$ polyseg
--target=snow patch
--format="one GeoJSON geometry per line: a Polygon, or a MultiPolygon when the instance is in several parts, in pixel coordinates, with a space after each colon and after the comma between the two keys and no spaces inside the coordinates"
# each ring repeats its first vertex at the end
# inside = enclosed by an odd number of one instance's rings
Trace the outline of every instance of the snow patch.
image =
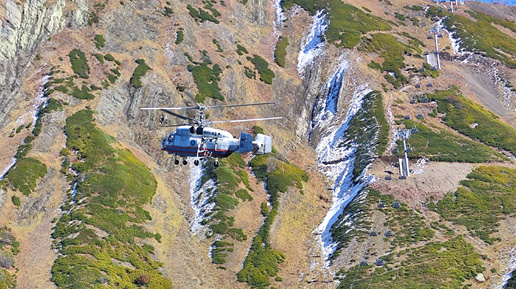
{"type": "Polygon", "coordinates": [[[44,87],[50,78],[50,75],[45,75],[40,80],[38,84],[39,86],[36,96],[24,114],[20,116],[16,119],[16,124],[21,125],[25,123],[25,119],[29,116],[33,117],[32,118],[32,125],[34,126],[37,120],[39,112],[39,108],[41,104],[47,101],[49,97],[45,97],[45,89],[44,87]]]}
{"type": "Polygon", "coordinates": [[[415,174],[420,174],[424,172],[424,169],[429,160],[425,158],[419,158],[416,163],[412,172],[410,173],[415,174]]]}
{"type": "Polygon", "coordinates": [[[339,60],[339,64],[335,72],[331,75],[326,78],[331,80],[327,82],[321,95],[325,96],[324,101],[318,99],[318,100],[314,106],[314,115],[312,121],[312,129],[316,126],[320,126],[327,123],[336,114],[340,92],[341,91],[344,74],[349,67],[349,62],[343,54],[339,60]]]}
{"type": "Polygon", "coordinates": [[[192,163],[190,163],[190,202],[191,206],[194,211],[194,217],[191,223],[191,229],[194,234],[204,232],[205,228],[201,223],[207,214],[213,210],[215,203],[208,202],[209,198],[214,195],[216,190],[217,186],[213,179],[210,179],[203,184],[201,184],[203,173],[203,168],[202,164],[196,166],[192,163]]]}
{"type": "Polygon", "coordinates": [[[275,34],[279,32],[279,30],[283,27],[283,23],[286,19],[285,15],[284,15],[281,3],[282,0],[274,0],[274,4],[273,5],[275,8],[276,19],[275,19],[273,27],[274,31],[275,34]]]}
{"type": "Polygon", "coordinates": [[[168,58],[169,62],[169,63],[173,63],[174,53],[171,48],[170,43],[167,43],[166,46],[164,55],[168,58]]]}
{"type": "MultiPolygon", "coordinates": [[[[516,269],[516,248],[512,248],[507,252],[502,252],[509,255],[510,257],[508,262],[507,263],[507,269],[503,271],[503,274],[501,282],[493,287],[495,289],[503,289],[504,287],[512,276],[512,272],[516,269]]],[[[516,232],[516,228],[515,226],[515,230],[516,232]]]]}
{"type": "MultiPolygon", "coordinates": [[[[16,119],[16,124],[21,125],[25,124],[25,120],[27,116],[31,116],[32,120],[32,127],[34,127],[38,118],[39,113],[39,109],[42,104],[48,100],[48,97],[45,97],[45,85],[48,81],[50,79],[50,75],[44,75],[38,83],[39,87],[36,96],[25,113],[16,119]]],[[[10,169],[14,166],[17,160],[14,156],[10,163],[4,168],[0,174],[0,180],[2,180],[10,169]]]]}
{"type": "Polygon", "coordinates": [[[314,62],[315,58],[322,53],[323,53],[325,46],[323,35],[327,29],[329,25],[329,21],[327,20],[327,16],[326,11],[322,10],[317,12],[313,18],[309,33],[305,36],[303,38],[301,42],[303,49],[299,52],[298,57],[298,63],[297,68],[299,76],[302,76],[306,67],[314,62]]]}
{"type": "MultiPolygon", "coordinates": [[[[330,133],[322,138],[316,148],[318,155],[318,170],[334,182],[332,197],[332,204],[327,214],[320,225],[313,231],[317,236],[317,242],[321,245],[322,255],[326,259],[333,253],[337,244],[333,242],[330,230],[333,225],[348,204],[367,184],[373,180],[371,176],[365,176],[366,168],[360,177],[361,181],[357,183],[353,183],[353,170],[358,144],[353,144],[348,147],[338,145],[345,141],[345,133],[349,127],[349,122],[357,113],[361,107],[364,96],[373,91],[365,84],[357,88],[353,95],[350,105],[345,117],[337,127],[332,123],[325,129],[330,133]]],[[[316,123],[316,126],[328,124],[330,119],[325,120],[320,118],[322,123],[316,123]]]]}
{"type": "Polygon", "coordinates": [[[11,161],[4,169],[1,173],[0,176],[0,180],[3,180],[7,172],[13,167],[17,160],[14,156],[11,161]]]}

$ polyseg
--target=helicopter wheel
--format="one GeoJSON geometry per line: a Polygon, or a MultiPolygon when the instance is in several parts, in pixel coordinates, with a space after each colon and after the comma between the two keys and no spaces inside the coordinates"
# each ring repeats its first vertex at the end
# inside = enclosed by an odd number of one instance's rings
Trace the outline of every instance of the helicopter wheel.
{"type": "Polygon", "coordinates": [[[183,165],[187,165],[187,163],[186,159],[183,159],[182,163],[183,165]]]}
{"type": "Polygon", "coordinates": [[[194,165],[197,166],[199,165],[199,160],[197,159],[195,160],[194,161],[194,165]]]}
{"type": "Polygon", "coordinates": [[[217,160],[214,161],[214,166],[217,167],[219,166],[219,161],[217,160]]]}
{"type": "Polygon", "coordinates": [[[174,162],[175,165],[178,165],[179,164],[179,160],[175,159],[174,162]]]}

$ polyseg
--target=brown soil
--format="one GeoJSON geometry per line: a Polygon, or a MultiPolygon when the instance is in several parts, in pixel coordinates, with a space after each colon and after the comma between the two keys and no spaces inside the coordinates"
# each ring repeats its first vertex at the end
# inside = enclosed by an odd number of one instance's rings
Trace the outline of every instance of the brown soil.
{"type": "MultiPolygon", "coordinates": [[[[426,202],[431,196],[436,200],[441,199],[445,194],[456,190],[460,181],[464,179],[473,169],[476,165],[465,163],[451,163],[429,162],[423,166],[418,166],[412,161],[410,165],[411,171],[421,167],[422,172],[417,174],[412,174],[406,179],[399,179],[399,169],[392,166],[389,162],[378,159],[373,165],[370,172],[375,176],[375,182],[371,183],[371,187],[377,189],[383,193],[392,195],[402,202],[406,203],[413,208],[421,208],[422,202],[426,202]],[[385,180],[386,176],[392,177],[392,180],[385,180]],[[392,172],[392,174],[386,173],[388,171],[392,172]]],[[[393,158],[396,162],[398,158],[393,158]]]]}

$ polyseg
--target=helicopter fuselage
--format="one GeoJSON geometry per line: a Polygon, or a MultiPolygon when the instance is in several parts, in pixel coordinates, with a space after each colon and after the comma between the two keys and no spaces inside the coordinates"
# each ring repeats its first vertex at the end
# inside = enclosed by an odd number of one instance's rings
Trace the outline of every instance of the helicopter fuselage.
{"type": "Polygon", "coordinates": [[[200,127],[186,126],[181,126],[177,128],[176,132],[170,133],[167,137],[162,140],[162,150],[174,155],[184,157],[189,157],[206,158],[210,157],[221,158],[226,157],[235,152],[248,152],[252,150],[252,136],[243,132],[240,139],[233,137],[229,132],[219,129],[208,127],[204,128],[200,127]],[[245,140],[242,142],[242,137],[245,140]]]}

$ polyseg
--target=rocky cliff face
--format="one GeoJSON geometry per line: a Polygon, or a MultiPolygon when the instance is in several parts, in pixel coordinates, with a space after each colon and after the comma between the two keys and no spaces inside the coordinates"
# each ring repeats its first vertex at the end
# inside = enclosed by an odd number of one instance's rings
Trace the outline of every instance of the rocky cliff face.
{"type": "Polygon", "coordinates": [[[2,21],[0,24],[0,37],[1,41],[0,48],[0,65],[1,67],[0,80],[2,108],[0,127],[4,127],[11,121],[9,115],[16,105],[20,98],[20,88],[23,83],[21,80],[25,75],[37,53],[37,50],[45,38],[58,32],[64,26],[63,11],[65,5],[65,1],[58,1],[48,6],[46,5],[47,1],[28,1],[22,5],[13,1],[6,1],[2,21]]]}

